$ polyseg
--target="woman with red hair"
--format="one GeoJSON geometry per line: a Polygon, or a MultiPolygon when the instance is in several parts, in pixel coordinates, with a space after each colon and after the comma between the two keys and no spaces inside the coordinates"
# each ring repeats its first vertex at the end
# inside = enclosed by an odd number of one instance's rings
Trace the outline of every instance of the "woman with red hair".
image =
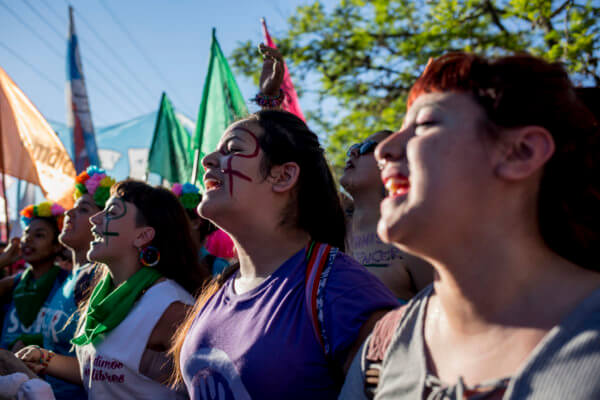
{"type": "Polygon", "coordinates": [[[410,92],[407,112],[401,129],[378,145],[375,154],[384,184],[391,190],[382,202],[378,231],[383,240],[430,262],[435,270],[435,282],[404,307],[388,314],[381,320],[355,360],[346,381],[341,398],[361,398],[366,393],[378,399],[405,398],[452,399],[475,398],[497,399],[548,398],[590,399],[600,397],[600,262],[597,251],[600,242],[599,127],[591,112],[580,102],[564,68],[525,54],[491,60],[470,54],[452,53],[432,61],[410,92]]]}

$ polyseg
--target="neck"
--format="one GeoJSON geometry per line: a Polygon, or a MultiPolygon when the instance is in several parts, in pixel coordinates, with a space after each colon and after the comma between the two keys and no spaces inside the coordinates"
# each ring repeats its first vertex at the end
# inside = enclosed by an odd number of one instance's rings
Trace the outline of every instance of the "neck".
{"type": "MultiPolygon", "coordinates": [[[[483,232],[468,235],[469,240],[461,240],[453,245],[448,241],[445,246],[446,252],[434,258],[429,258],[436,271],[434,286],[436,299],[434,303],[439,305],[450,327],[456,332],[471,334],[499,325],[552,327],[556,322],[555,317],[561,312],[559,303],[553,310],[548,310],[546,303],[551,297],[560,299],[557,303],[566,302],[581,293],[583,299],[589,292],[580,289],[577,295],[571,294],[582,287],[576,286],[586,272],[582,269],[559,257],[546,246],[538,232],[519,232],[499,229],[490,235],[483,232]]],[[[598,285],[598,280],[591,279],[590,289],[598,285]]]]}
{"type": "Polygon", "coordinates": [[[131,257],[123,257],[119,259],[109,263],[107,266],[111,274],[114,286],[116,287],[123,283],[137,272],[141,267],[138,261],[137,254],[135,258],[131,257]]]}
{"type": "Polygon", "coordinates": [[[88,248],[85,248],[87,249],[72,251],[73,268],[72,271],[76,271],[80,268],[88,263],[87,256],[88,248]]]}
{"type": "Polygon", "coordinates": [[[265,278],[272,274],[278,267],[295,253],[308,244],[310,237],[306,232],[293,229],[283,229],[264,229],[264,231],[248,230],[239,235],[231,235],[236,247],[240,266],[240,275],[244,278],[265,278]]]}
{"type": "Polygon", "coordinates": [[[34,264],[30,264],[32,267],[32,274],[35,279],[39,278],[49,271],[52,267],[54,265],[53,258],[52,259],[41,261],[34,264]]]}
{"type": "Polygon", "coordinates": [[[354,210],[352,218],[352,225],[353,231],[359,230],[375,230],[380,216],[379,206],[382,199],[383,188],[379,187],[376,189],[363,190],[351,193],[354,203],[354,210]]]}

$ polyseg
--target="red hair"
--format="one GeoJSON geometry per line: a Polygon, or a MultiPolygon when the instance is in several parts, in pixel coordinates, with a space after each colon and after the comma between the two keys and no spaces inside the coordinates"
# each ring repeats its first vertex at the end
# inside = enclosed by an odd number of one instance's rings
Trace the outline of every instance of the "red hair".
{"type": "MultiPolygon", "coordinates": [[[[477,55],[465,53],[449,53],[429,62],[425,70],[413,86],[408,97],[408,108],[422,93],[441,92],[456,92],[470,94],[483,109],[490,126],[508,128],[533,125],[542,127],[549,131],[555,141],[555,152],[544,167],[544,171],[540,184],[538,203],[538,217],[540,231],[548,246],[561,256],[588,269],[600,270],[600,258],[596,250],[600,247],[600,131],[598,123],[591,112],[578,97],[574,87],[562,65],[524,54],[487,59],[477,55]]],[[[486,133],[497,134],[496,129],[491,129],[486,133]]]]}

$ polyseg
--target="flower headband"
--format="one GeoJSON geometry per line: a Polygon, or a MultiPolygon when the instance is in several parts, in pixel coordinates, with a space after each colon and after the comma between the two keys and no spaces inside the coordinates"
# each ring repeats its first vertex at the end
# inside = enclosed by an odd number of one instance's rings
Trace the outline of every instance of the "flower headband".
{"type": "Polygon", "coordinates": [[[20,211],[21,217],[21,224],[23,228],[27,227],[34,218],[53,218],[55,221],[59,230],[62,230],[63,219],[65,210],[60,204],[49,201],[45,201],[36,205],[29,205],[20,211]]]}
{"type": "Polygon", "coordinates": [[[105,170],[95,166],[89,166],[86,171],[84,171],[77,176],[76,180],[74,198],[77,199],[88,192],[92,197],[94,201],[100,208],[104,208],[106,202],[110,196],[110,188],[117,181],[106,174],[105,170]]]}
{"type": "Polygon", "coordinates": [[[201,196],[199,192],[199,188],[194,185],[190,183],[186,183],[182,184],[178,183],[174,183],[172,187],[172,191],[177,197],[185,208],[189,210],[194,210],[197,206],[201,199],[201,196]]]}

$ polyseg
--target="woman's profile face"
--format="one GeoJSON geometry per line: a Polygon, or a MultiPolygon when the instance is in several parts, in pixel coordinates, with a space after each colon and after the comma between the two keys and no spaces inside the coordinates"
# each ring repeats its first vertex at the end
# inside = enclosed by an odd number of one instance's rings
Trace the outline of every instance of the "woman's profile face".
{"type": "Polygon", "coordinates": [[[467,94],[452,92],[422,94],[416,99],[407,113],[402,128],[379,144],[374,155],[381,169],[381,178],[389,194],[380,204],[381,214],[378,226],[378,234],[387,242],[421,246],[427,240],[431,246],[450,238],[457,224],[482,223],[478,219],[477,210],[485,199],[485,191],[494,176],[489,150],[482,129],[485,116],[481,107],[467,94]]]}
{"type": "Polygon", "coordinates": [[[374,148],[370,149],[371,144],[376,145],[385,139],[389,135],[384,132],[378,132],[371,135],[363,141],[354,145],[349,149],[344,170],[339,182],[348,192],[353,193],[368,190],[378,190],[381,185],[379,175],[379,171],[374,156],[374,148]],[[368,150],[365,152],[361,151],[361,146],[363,150],[368,150]]]}
{"type": "Polygon", "coordinates": [[[206,172],[203,178],[205,190],[202,201],[198,206],[198,213],[204,218],[217,222],[225,214],[238,214],[251,213],[261,205],[261,200],[270,190],[261,170],[261,161],[263,154],[259,144],[259,137],[263,133],[257,123],[245,120],[234,124],[225,131],[215,151],[204,157],[202,163],[206,172]]]}
{"type": "Polygon", "coordinates": [[[111,196],[107,202],[104,209],[91,217],[92,231],[94,239],[91,243],[87,256],[89,260],[109,264],[114,261],[135,250],[134,241],[138,238],[139,232],[139,227],[137,227],[136,218],[138,211],[137,207],[132,203],[128,202],[117,196],[111,196]]]}
{"type": "Polygon", "coordinates": [[[59,236],[60,242],[69,248],[74,250],[78,250],[82,248],[88,248],[93,238],[91,231],[91,226],[90,217],[101,210],[96,204],[91,196],[86,193],[77,199],[73,208],[65,212],[65,217],[62,231],[59,236]]]}

